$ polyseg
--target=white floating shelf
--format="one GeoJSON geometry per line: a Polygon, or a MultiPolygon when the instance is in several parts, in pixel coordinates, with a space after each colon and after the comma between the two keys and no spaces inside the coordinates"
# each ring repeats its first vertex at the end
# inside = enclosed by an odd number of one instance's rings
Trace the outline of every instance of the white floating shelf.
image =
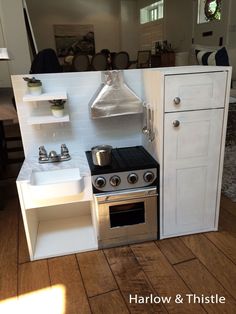
{"type": "Polygon", "coordinates": [[[35,250],[34,255],[34,259],[40,259],[75,253],[98,249],[97,239],[96,239],[91,217],[92,216],[82,216],[78,217],[74,217],[65,219],[61,219],[49,221],[43,221],[39,223],[38,231],[35,250]]]}
{"type": "Polygon", "coordinates": [[[67,93],[65,92],[52,92],[50,93],[43,93],[39,95],[34,95],[28,94],[24,95],[23,100],[23,101],[27,102],[36,101],[44,101],[60,99],[67,99],[67,93]]]}
{"type": "Polygon", "coordinates": [[[67,114],[62,117],[55,117],[52,115],[44,115],[32,116],[28,118],[27,123],[30,125],[44,124],[57,123],[69,122],[70,120],[69,114],[67,114]]]}

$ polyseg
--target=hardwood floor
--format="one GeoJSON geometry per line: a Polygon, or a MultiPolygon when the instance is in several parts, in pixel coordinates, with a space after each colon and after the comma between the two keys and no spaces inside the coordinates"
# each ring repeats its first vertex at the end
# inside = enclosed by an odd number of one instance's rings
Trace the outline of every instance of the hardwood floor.
{"type": "Polygon", "coordinates": [[[159,241],[154,241],[109,249],[82,253],[32,262],[29,259],[23,225],[18,201],[16,196],[12,196],[5,201],[5,209],[0,212],[0,314],[23,313],[77,314],[96,313],[106,314],[133,313],[232,313],[236,313],[236,204],[223,196],[221,201],[220,230],[221,231],[187,236],[159,241]],[[194,303],[192,297],[186,295],[208,296],[217,294],[226,298],[226,304],[194,303]],[[170,302],[151,303],[150,295],[157,298],[172,297],[170,302]],[[149,297],[147,304],[135,303],[131,297],[135,298],[135,294],[139,297],[149,297]],[[175,304],[175,298],[180,293],[184,298],[183,303],[175,304]],[[191,298],[191,304],[187,301],[191,298]]]}

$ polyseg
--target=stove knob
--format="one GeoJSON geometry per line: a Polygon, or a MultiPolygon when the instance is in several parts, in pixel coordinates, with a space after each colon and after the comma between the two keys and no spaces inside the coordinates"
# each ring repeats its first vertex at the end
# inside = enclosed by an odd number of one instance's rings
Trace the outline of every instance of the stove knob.
{"type": "Polygon", "coordinates": [[[130,173],[132,174],[129,174],[127,179],[130,184],[135,184],[138,180],[138,175],[134,173],[130,173]]]}
{"type": "Polygon", "coordinates": [[[143,177],[145,182],[149,183],[153,181],[154,179],[154,173],[150,171],[148,171],[144,173],[144,177],[143,177]]]}
{"type": "Polygon", "coordinates": [[[114,187],[118,186],[119,184],[120,186],[121,181],[120,177],[116,175],[115,175],[111,177],[110,180],[110,184],[114,187]]]}
{"type": "Polygon", "coordinates": [[[104,177],[97,177],[95,181],[95,186],[98,188],[102,188],[106,185],[106,181],[104,177]]]}

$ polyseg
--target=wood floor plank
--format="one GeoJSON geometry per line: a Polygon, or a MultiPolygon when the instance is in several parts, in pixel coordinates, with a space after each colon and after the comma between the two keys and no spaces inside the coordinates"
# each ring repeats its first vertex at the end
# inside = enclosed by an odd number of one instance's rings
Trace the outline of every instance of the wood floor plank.
{"type": "Polygon", "coordinates": [[[18,263],[22,263],[29,262],[30,260],[28,248],[26,238],[25,233],[22,216],[20,211],[19,216],[19,228],[18,237],[19,241],[18,256],[18,263]]]}
{"type": "Polygon", "coordinates": [[[35,291],[41,289],[46,288],[50,286],[50,282],[47,263],[47,260],[40,260],[42,261],[38,261],[26,263],[19,265],[18,276],[18,287],[19,295],[29,293],[27,292],[35,291]]]}
{"type": "Polygon", "coordinates": [[[229,232],[232,236],[236,237],[236,219],[234,215],[233,215],[228,211],[223,208],[222,207],[220,211],[219,224],[219,231],[225,231],[229,232]]]}
{"type": "Polygon", "coordinates": [[[195,258],[193,254],[185,245],[179,238],[170,238],[172,239],[168,239],[157,241],[156,242],[157,246],[159,247],[162,252],[167,258],[171,264],[175,264],[181,262],[195,258]]]}
{"type": "Polygon", "coordinates": [[[17,229],[18,223],[18,205],[17,200],[13,199],[6,201],[4,210],[0,211],[0,301],[17,296],[17,262],[18,228],[17,229]]]}
{"type": "Polygon", "coordinates": [[[205,236],[219,248],[224,254],[236,264],[236,238],[231,235],[227,232],[223,231],[224,232],[214,232],[206,233],[205,236]]]}
{"type": "Polygon", "coordinates": [[[91,313],[87,298],[78,266],[75,255],[71,255],[67,256],[50,259],[48,260],[49,268],[49,272],[52,285],[62,285],[65,290],[65,313],[72,314],[78,314],[82,313],[84,314],[91,313]]]}
{"type": "Polygon", "coordinates": [[[223,195],[221,195],[221,201],[220,205],[223,209],[228,211],[229,212],[234,216],[236,217],[236,203],[231,201],[230,199],[223,195]]]}
{"type": "Polygon", "coordinates": [[[230,260],[203,235],[202,234],[193,235],[184,237],[182,239],[184,242],[194,254],[206,267],[218,280],[231,295],[236,298],[236,284],[235,286],[236,278],[236,267],[234,263],[230,260]]]}
{"type": "Polygon", "coordinates": [[[97,251],[82,253],[76,255],[80,268],[85,287],[88,295],[90,297],[103,293],[105,293],[117,289],[117,285],[111,271],[103,252],[102,250],[97,251]]]}
{"type": "Polygon", "coordinates": [[[38,261],[21,264],[18,267],[18,283],[19,305],[20,313],[28,314],[33,313],[42,313],[46,314],[55,313],[59,314],[60,309],[63,310],[63,295],[61,291],[55,289],[51,289],[48,269],[47,260],[41,260],[43,261],[38,261]]]}
{"type": "MultiPolygon", "coordinates": [[[[217,303],[208,303],[208,304],[204,302],[202,305],[208,313],[213,313],[211,314],[220,313],[218,314],[226,313],[230,314],[235,313],[236,305],[236,301],[232,297],[222,286],[201,263],[197,260],[192,260],[174,266],[177,271],[184,280],[188,285],[194,294],[198,296],[204,295],[204,297],[219,294],[217,295],[225,297],[225,304],[217,303]]],[[[191,297],[190,301],[193,302],[193,297],[191,297]]]]}
{"type": "Polygon", "coordinates": [[[104,250],[105,253],[114,275],[115,275],[117,282],[125,300],[126,304],[131,312],[132,313],[145,313],[149,314],[154,313],[166,313],[166,310],[162,304],[149,303],[143,304],[138,304],[134,302],[130,302],[130,296],[134,297],[136,295],[142,297],[147,297],[151,295],[157,295],[153,288],[150,284],[145,274],[136,259],[132,251],[129,247],[125,246],[126,247],[120,247],[104,250]]]}
{"type": "Polygon", "coordinates": [[[93,297],[89,300],[93,314],[110,314],[115,312],[117,314],[128,314],[129,312],[127,307],[120,293],[120,291],[116,290],[104,294],[93,297]]]}
{"type": "Polygon", "coordinates": [[[197,304],[187,304],[185,295],[191,292],[182,279],[177,273],[173,267],[168,261],[157,246],[152,242],[139,244],[131,245],[131,248],[144,271],[158,295],[164,297],[171,297],[171,302],[164,304],[169,313],[194,313],[206,313],[201,306],[197,304]],[[176,294],[181,294],[184,298],[183,304],[176,304],[175,300],[176,294]]]}

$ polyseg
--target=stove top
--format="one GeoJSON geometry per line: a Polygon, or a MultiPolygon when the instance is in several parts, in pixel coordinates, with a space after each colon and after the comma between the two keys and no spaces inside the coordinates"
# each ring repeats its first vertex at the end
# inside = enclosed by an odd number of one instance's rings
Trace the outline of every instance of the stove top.
{"type": "Polygon", "coordinates": [[[116,148],[112,149],[112,161],[111,165],[102,167],[94,165],[92,159],[92,151],[86,151],[87,158],[92,175],[96,175],[116,172],[120,172],[136,170],[154,168],[158,166],[156,160],[145,150],[143,146],[136,146],[132,147],[116,148]]]}
{"type": "Polygon", "coordinates": [[[94,193],[108,192],[128,189],[141,188],[149,186],[156,186],[158,177],[158,164],[154,158],[141,146],[130,147],[118,148],[112,149],[112,161],[110,165],[103,167],[94,165],[92,159],[92,152],[87,150],[86,154],[91,171],[93,188],[94,193]]]}

